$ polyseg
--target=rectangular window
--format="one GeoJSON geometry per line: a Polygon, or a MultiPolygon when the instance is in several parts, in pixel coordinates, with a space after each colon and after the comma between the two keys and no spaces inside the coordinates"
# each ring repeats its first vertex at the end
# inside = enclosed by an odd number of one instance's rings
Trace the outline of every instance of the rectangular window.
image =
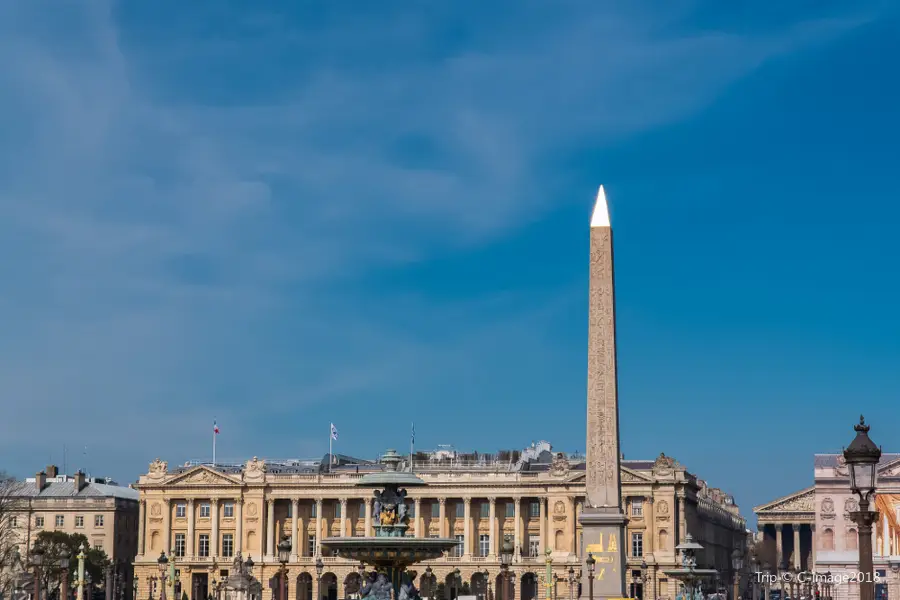
{"type": "Polygon", "coordinates": [[[176,504],[176,517],[179,518],[184,518],[186,515],[186,505],[183,503],[180,503],[176,504]]]}
{"type": "Polygon", "coordinates": [[[223,534],[222,541],[222,557],[232,557],[233,553],[234,545],[233,534],[227,533],[223,534]]]}
{"type": "Polygon", "coordinates": [[[80,515],[76,515],[75,518],[75,527],[78,528],[83,528],[84,526],[84,517],[80,515]]]}
{"type": "Polygon", "coordinates": [[[480,505],[480,516],[483,520],[489,518],[490,510],[490,504],[487,502],[481,502],[480,505]]]}
{"type": "Polygon", "coordinates": [[[407,504],[409,512],[409,514],[410,518],[414,518],[417,516],[416,513],[416,502],[412,502],[407,504]]]}
{"type": "Polygon", "coordinates": [[[44,517],[42,516],[36,516],[35,519],[35,527],[38,528],[42,528],[44,525],[44,517]]]}
{"type": "Polygon", "coordinates": [[[335,502],[334,515],[335,513],[335,518],[341,518],[342,512],[342,505],[340,502],[336,503],[335,502]]]}
{"type": "Polygon", "coordinates": [[[456,557],[460,557],[463,555],[464,547],[464,535],[454,535],[457,542],[457,545],[453,547],[452,556],[456,557]]]}
{"type": "Polygon", "coordinates": [[[540,554],[540,539],[529,539],[528,556],[531,557],[538,557],[540,554]]]}
{"type": "Polygon", "coordinates": [[[632,557],[643,557],[643,534],[639,532],[633,532],[632,535],[632,557]]]}
{"type": "Polygon", "coordinates": [[[431,517],[434,519],[438,519],[440,516],[440,507],[439,503],[435,502],[431,504],[431,517]]]}
{"type": "Polygon", "coordinates": [[[316,536],[313,534],[307,534],[307,556],[315,556],[316,546],[316,536]]]}
{"type": "Polygon", "coordinates": [[[209,534],[200,534],[199,537],[199,553],[198,553],[200,557],[209,557],[209,534]]]}
{"type": "Polygon", "coordinates": [[[455,514],[456,518],[464,518],[465,514],[465,508],[464,503],[459,502],[455,506],[455,514]]]}
{"type": "Polygon", "coordinates": [[[511,502],[506,502],[505,514],[506,518],[514,518],[515,514],[515,503],[511,502]]]}
{"type": "Polygon", "coordinates": [[[478,556],[484,557],[488,556],[490,548],[490,536],[483,534],[479,536],[479,552],[478,556]]]}
{"type": "Polygon", "coordinates": [[[104,524],[104,516],[102,515],[95,515],[94,522],[94,526],[97,527],[102,527],[104,524]]]}
{"type": "Polygon", "coordinates": [[[632,501],[632,516],[638,517],[643,516],[642,498],[633,498],[632,501]]]}
{"type": "Polygon", "coordinates": [[[175,533],[174,552],[177,557],[182,557],[185,555],[186,543],[185,534],[181,533],[175,533]]]}
{"type": "Polygon", "coordinates": [[[536,501],[529,502],[529,516],[532,518],[538,518],[540,515],[540,502],[536,501]]]}
{"type": "Polygon", "coordinates": [[[223,505],[224,517],[228,518],[232,518],[234,515],[234,503],[228,502],[223,505]]]}
{"type": "Polygon", "coordinates": [[[64,525],[64,515],[56,515],[55,520],[55,526],[58,527],[63,527],[64,525]]]}
{"type": "Polygon", "coordinates": [[[313,503],[311,506],[311,518],[317,518],[318,507],[318,503],[313,503]]]}
{"type": "Polygon", "coordinates": [[[286,517],[289,518],[293,518],[293,503],[291,502],[286,504],[286,510],[287,508],[286,517]]]}
{"type": "Polygon", "coordinates": [[[203,518],[209,518],[210,516],[210,504],[208,503],[202,503],[200,506],[200,517],[203,518]]]}
{"type": "Polygon", "coordinates": [[[94,549],[99,551],[104,549],[103,548],[102,541],[95,541],[93,545],[94,549]]]}

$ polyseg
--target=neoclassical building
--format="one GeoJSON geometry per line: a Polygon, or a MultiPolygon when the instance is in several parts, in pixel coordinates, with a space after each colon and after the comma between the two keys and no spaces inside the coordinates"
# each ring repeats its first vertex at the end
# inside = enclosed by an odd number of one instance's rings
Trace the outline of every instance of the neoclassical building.
{"type": "MultiPolygon", "coordinates": [[[[254,575],[263,585],[265,599],[270,598],[272,578],[279,569],[276,545],[283,535],[291,539],[289,600],[309,600],[317,595],[315,562],[320,556],[325,566],[319,596],[332,600],[354,595],[359,586],[358,564],[323,553],[322,537],[372,535],[372,490],[355,485],[364,474],[382,469],[378,461],[328,456],[322,461],[252,459],[242,464],[189,463],[173,469],[157,458],[139,481],[140,505],[138,555],[134,563],[140,599],[152,590],[160,553],[174,557],[180,585],[193,600],[206,597],[212,581],[228,576],[236,553],[252,558],[254,575]]],[[[450,596],[455,587],[453,573],[456,569],[475,595],[495,588],[500,569],[499,549],[505,539],[512,543],[516,551],[512,566],[515,599],[529,600],[545,596],[546,548],[550,550],[557,595],[568,598],[567,569],[580,570],[581,529],[578,520],[584,496],[584,458],[554,453],[544,441],[521,452],[502,452],[495,455],[464,455],[453,452],[417,453],[412,470],[428,485],[408,490],[413,536],[456,537],[459,545],[447,556],[419,566],[418,576],[429,566],[450,596]]],[[[675,546],[689,531],[705,548],[700,563],[721,570],[723,582],[730,581],[731,553],[746,541],[746,524],[732,498],[694,476],[673,459],[661,454],[655,461],[622,460],[622,497],[629,521],[625,540],[630,582],[644,560],[648,563],[648,598],[674,598],[677,584],[661,572],[677,566],[675,546]]]]}
{"type": "MultiPolygon", "coordinates": [[[[859,560],[857,526],[851,519],[849,513],[858,509],[858,501],[850,489],[849,471],[841,454],[816,454],[814,461],[814,485],[754,509],[758,519],[761,560],[773,568],[795,568],[850,576],[858,571],[859,560]]],[[[880,513],[873,535],[873,560],[876,571],[884,580],[882,591],[887,591],[890,597],[897,597],[900,592],[900,489],[900,454],[884,453],[877,467],[878,472],[877,493],[873,508],[880,513]]],[[[858,585],[840,585],[835,587],[834,594],[837,600],[858,597],[858,585]]]]}

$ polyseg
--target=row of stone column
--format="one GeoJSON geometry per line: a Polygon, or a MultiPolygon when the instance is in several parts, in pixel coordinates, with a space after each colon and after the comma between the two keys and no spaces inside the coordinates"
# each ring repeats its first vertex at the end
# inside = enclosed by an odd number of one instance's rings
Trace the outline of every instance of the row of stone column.
{"type": "MultiPolygon", "coordinates": [[[[793,551],[792,555],[793,561],[793,567],[800,571],[802,563],[800,532],[801,523],[779,523],[774,525],[776,534],[776,556],[778,561],[781,562],[784,555],[783,550],[783,530],[790,525],[793,531],[793,551]]],[[[816,551],[815,528],[815,524],[809,524],[811,532],[811,561],[813,567],[816,561],[816,551]]]]}
{"type": "MultiPolygon", "coordinates": [[[[301,498],[266,498],[266,535],[259,555],[266,560],[274,560],[276,541],[275,501],[291,501],[291,531],[292,547],[291,560],[295,562],[301,553],[299,505],[301,498]]],[[[209,557],[219,557],[219,516],[220,502],[234,501],[235,534],[234,539],[234,553],[242,551],[243,535],[243,497],[229,498],[209,498],[212,533],[210,537],[209,557]]],[[[499,523],[496,512],[496,497],[487,497],[489,504],[489,556],[498,556],[502,539],[498,537],[499,523]]],[[[473,522],[471,510],[472,497],[463,497],[464,511],[463,556],[471,556],[473,548],[473,522]]],[[[189,498],[184,500],[187,506],[187,530],[185,553],[189,558],[195,556],[195,504],[198,500],[189,498]]],[[[524,535],[521,510],[523,497],[513,497],[514,509],[514,544],[516,557],[521,556],[524,535]]],[[[539,504],[540,549],[548,547],[550,531],[547,497],[536,497],[539,504]]],[[[171,498],[165,498],[163,516],[163,551],[169,554],[172,548],[171,498]]],[[[146,500],[141,498],[139,508],[138,555],[146,555],[146,500]]],[[[323,498],[316,498],[316,515],[315,556],[321,556],[321,541],[323,537],[323,498]]],[[[416,537],[423,537],[423,517],[421,511],[422,501],[430,499],[417,497],[411,499],[414,504],[413,533],[416,537]]],[[[451,536],[446,511],[446,498],[436,498],[439,503],[439,534],[442,538],[451,536]]],[[[569,497],[570,524],[571,550],[575,554],[577,543],[575,512],[575,497],[569,497]]],[[[372,535],[372,498],[363,499],[365,510],[365,535],[372,535]]],[[[340,498],[341,510],[341,535],[348,535],[347,520],[347,498],[340,498]]]]}

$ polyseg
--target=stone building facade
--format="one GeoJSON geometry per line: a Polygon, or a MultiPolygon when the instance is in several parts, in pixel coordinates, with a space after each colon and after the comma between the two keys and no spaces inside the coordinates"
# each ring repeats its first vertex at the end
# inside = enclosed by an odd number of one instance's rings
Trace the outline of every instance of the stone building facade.
{"type": "MultiPolygon", "coordinates": [[[[814,485],[754,509],[758,519],[761,560],[773,568],[798,568],[805,571],[813,570],[822,575],[827,572],[849,578],[857,573],[859,561],[857,527],[848,514],[858,509],[858,499],[850,490],[849,472],[841,454],[817,454],[814,460],[814,485]]],[[[876,572],[883,581],[877,589],[894,598],[900,597],[900,454],[884,453],[877,467],[878,473],[877,491],[873,509],[880,513],[873,535],[873,561],[876,572]]],[[[835,600],[846,600],[858,597],[859,586],[850,583],[834,586],[835,600]]]]}
{"type": "MultiPolygon", "coordinates": [[[[372,536],[372,490],[355,485],[365,473],[380,470],[378,462],[339,457],[335,461],[274,461],[254,458],[242,464],[189,464],[173,469],[158,459],[139,480],[141,525],[135,571],[139,586],[151,590],[160,553],[174,556],[180,587],[194,600],[208,595],[211,582],[227,576],[237,552],[254,559],[254,575],[263,585],[265,599],[271,597],[271,582],[279,568],[276,546],[283,535],[292,539],[288,599],[351,598],[358,588],[358,564],[324,554],[320,542],[324,536],[372,536]],[[325,565],[319,595],[316,591],[315,561],[320,556],[325,565]]],[[[419,566],[419,577],[429,565],[440,582],[445,582],[448,596],[456,589],[452,575],[456,568],[474,594],[495,593],[500,567],[499,550],[504,540],[511,541],[516,551],[512,566],[515,599],[546,598],[546,549],[550,549],[557,596],[568,597],[568,568],[580,569],[581,528],[578,522],[584,496],[585,475],[583,458],[554,453],[545,442],[519,453],[502,453],[495,456],[418,454],[412,468],[428,485],[409,489],[413,536],[456,537],[460,545],[447,556],[419,566]]],[[[672,459],[662,455],[655,461],[622,460],[623,502],[629,521],[625,543],[629,570],[639,573],[641,561],[648,561],[648,598],[675,598],[676,584],[661,572],[677,565],[675,547],[688,531],[706,548],[699,562],[722,570],[723,581],[729,581],[731,553],[747,539],[745,522],[731,498],[701,481],[672,459]]]]}
{"type": "Polygon", "coordinates": [[[60,531],[71,534],[79,533],[84,535],[92,547],[103,549],[113,564],[117,565],[126,583],[130,581],[130,567],[136,557],[138,537],[138,491],[119,485],[105,478],[89,477],[79,471],[73,476],[60,474],[56,466],[50,465],[34,477],[21,481],[9,481],[4,492],[7,496],[6,508],[9,530],[21,556],[27,557],[35,538],[41,531],[60,531]]]}

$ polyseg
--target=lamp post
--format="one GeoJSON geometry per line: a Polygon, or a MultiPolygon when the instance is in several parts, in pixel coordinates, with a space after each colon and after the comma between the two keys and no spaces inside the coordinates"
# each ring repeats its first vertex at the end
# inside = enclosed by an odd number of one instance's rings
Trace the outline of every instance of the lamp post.
{"type": "Polygon", "coordinates": [[[501,547],[501,583],[502,591],[500,595],[500,600],[512,600],[512,594],[510,588],[510,576],[509,569],[513,558],[514,548],[510,541],[505,540],[501,547]]]}
{"type": "Polygon", "coordinates": [[[60,583],[60,600],[69,600],[69,583],[68,579],[69,569],[69,565],[71,557],[70,553],[63,547],[59,555],[59,561],[58,565],[60,569],[61,582],[60,583]]]}
{"type": "Polygon", "coordinates": [[[739,548],[736,547],[732,555],[732,564],[734,580],[733,583],[733,600],[739,600],[740,571],[743,567],[743,554],[739,548]]]}
{"type": "Polygon", "coordinates": [[[83,600],[84,598],[85,561],[86,557],[86,548],[83,542],[79,548],[79,553],[76,558],[78,562],[77,567],[77,589],[76,596],[77,600],[83,600]]]}
{"type": "Polygon", "coordinates": [[[428,565],[425,570],[425,577],[424,581],[428,581],[428,598],[433,600],[434,596],[434,589],[433,591],[434,583],[434,577],[432,568],[428,565]]]}
{"type": "Polygon", "coordinates": [[[37,546],[32,549],[30,554],[31,564],[34,570],[33,576],[34,578],[34,600],[41,600],[41,590],[42,584],[41,582],[44,551],[41,547],[37,546]]]}
{"type": "Polygon", "coordinates": [[[458,597],[462,582],[461,573],[459,568],[455,568],[452,573],[453,577],[453,584],[454,598],[458,597]]]}
{"type": "Polygon", "coordinates": [[[546,585],[546,600],[554,600],[553,595],[553,587],[554,585],[552,567],[552,559],[551,550],[548,546],[545,550],[546,580],[545,587],[546,585]]]}
{"type": "Polygon", "coordinates": [[[280,572],[280,590],[281,596],[280,600],[287,600],[287,589],[286,580],[287,572],[286,565],[290,558],[291,551],[292,547],[290,539],[285,535],[277,546],[278,554],[278,558],[281,565],[280,572]]]}
{"type": "Polygon", "coordinates": [[[317,557],[315,564],[315,568],[317,577],[317,600],[321,600],[322,596],[321,591],[321,581],[322,573],[324,569],[324,565],[321,557],[317,557]]]}
{"type": "Polygon", "coordinates": [[[160,600],[166,600],[166,580],[168,576],[167,570],[169,562],[165,552],[161,552],[159,559],[157,559],[159,575],[159,594],[160,600]]]}
{"type": "Polygon", "coordinates": [[[646,560],[642,560],[640,569],[641,585],[642,585],[641,590],[640,600],[644,600],[646,597],[646,585],[648,578],[648,565],[646,560]]]}
{"type": "Polygon", "coordinates": [[[484,591],[484,600],[490,600],[490,578],[489,572],[486,568],[482,573],[485,582],[484,591]]]}
{"type": "Polygon", "coordinates": [[[859,424],[854,427],[857,436],[842,453],[849,469],[851,491],[859,496],[859,510],[851,512],[850,516],[858,526],[859,568],[864,580],[860,582],[860,600],[874,600],[875,594],[873,574],[872,535],[872,525],[877,518],[877,512],[869,510],[870,502],[876,488],[876,466],[881,457],[882,451],[868,436],[869,426],[865,424],[864,418],[861,414],[859,424]]]}
{"type": "Polygon", "coordinates": [[[587,567],[588,571],[588,584],[589,600],[593,600],[593,586],[594,572],[596,561],[594,558],[592,553],[589,553],[586,562],[587,567]]]}

